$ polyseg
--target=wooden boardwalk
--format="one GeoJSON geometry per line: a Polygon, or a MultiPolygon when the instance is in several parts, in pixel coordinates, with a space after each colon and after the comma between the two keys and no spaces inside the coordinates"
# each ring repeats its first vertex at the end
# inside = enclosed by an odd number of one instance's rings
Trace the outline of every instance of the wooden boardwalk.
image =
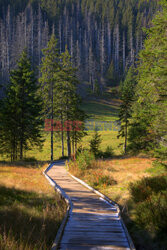
{"type": "Polygon", "coordinates": [[[62,188],[71,199],[73,204],[73,209],[70,215],[64,231],[63,236],[60,243],[59,249],[63,250],[67,249],[82,250],[90,249],[95,250],[106,249],[131,249],[125,232],[115,206],[108,203],[100,197],[73,179],[67,172],[65,168],[63,162],[55,165],[49,170],[47,174],[62,188]]]}

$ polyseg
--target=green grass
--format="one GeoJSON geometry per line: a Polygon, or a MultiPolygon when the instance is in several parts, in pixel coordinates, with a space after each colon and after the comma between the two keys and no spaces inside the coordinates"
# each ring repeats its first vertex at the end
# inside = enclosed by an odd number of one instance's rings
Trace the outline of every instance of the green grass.
{"type": "MultiPolygon", "coordinates": [[[[82,109],[89,115],[89,119],[99,122],[100,121],[109,121],[113,122],[117,120],[118,120],[118,116],[119,100],[114,100],[108,101],[101,99],[95,99],[97,100],[84,101],[82,105],[82,109]]],[[[25,157],[31,159],[29,158],[35,159],[38,161],[49,161],[50,159],[50,133],[48,132],[43,132],[43,137],[45,140],[42,149],[35,147],[32,149],[26,152],[25,157]]],[[[123,139],[117,139],[118,131],[100,131],[101,136],[102,140],[101,147],[100,149],[104,152],[107,147],[107,146],[111,146],[114,150],[114,154],[118,155],[122,153],[123,149],[121,145],[119,148],[119,144],[123,142],[123,139]]],[[[55,134],[54,139],[54,159],[56,160],[60,158],[61,156],[61,141],[60,136],[59,136],[55,134]]],[[[92,131],[88,131],[88,135],[83,138],[80,144],[84,147],[89,147],[89,142],[93,133],[92,131]]],[[[0,160],[10,161],[10,158],[5,156],[3,158],[1,155],[0,160]]],[[[65,155],[67,155],[67,150],[66,139],[65,142],[65,155]]]]}
{"type": "Polygon", "coordinates": [[[99,100],[95,101],[83,102],[82,107],[83,110],[89,115],[89,119],[104,121],[114,121],[118,119],[118,106],[117,102],[113,103],[102,100],[99,100]]]}
{"type": "MultiPolygon", "coordinates": [[[[123,147],[121,146],[120,148],[119,144],[123,142],[123,138],[117,139],[118,132],[116,131],[100,131],[99,133],[101,134],[102,142],[100,148],[103,152],[108,147],[106,146],[111,146],[113,148],[115,156],[116,155],[118,155],[122,153],[123,151],[123,147]]],[[[43,148],[40,150],[39,150],[36,148],[34,148],[26,153],[26,157],[31,158],[33,157],[34,158],[41,161],[49,161],[50,159],[50,134],[48,133],[43,136],[45,136],[45,140],[43,148]]],[[[55,160],[60,158],[61,156],[61,142],[59,138],[55,138],[54,147],[54,158],[55,160]]],[[[88,135],[83,138],[79,145],[81,145],[84,147],[89,148],[89,142],[93,134],[93,132],[88,132],[88,135]]],[[[67,147],[65,143],[65,153],[67,156],[67,147]]]]}
{"type": "Polygon", "coordinates": [[[152,176],[156,176],[166,174],[167,168],[167,164],[159,162],[160,161],[154,161],[152,165],[153,165],[152,168],[148,169],[146,172],[151,174],[152,176]]]}

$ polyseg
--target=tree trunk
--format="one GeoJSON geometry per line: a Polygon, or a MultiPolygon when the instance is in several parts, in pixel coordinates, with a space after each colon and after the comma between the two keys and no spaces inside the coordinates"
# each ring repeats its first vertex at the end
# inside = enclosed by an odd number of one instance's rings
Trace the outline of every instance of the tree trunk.
{"type": "Polygon", "coordinates": [[[125,138],[124,149],[125,155],[127,151],[127,132],[128,126],[128,122],[126,120],[125,127],[125,138]]]}
{"type": "Polygon", "coordinates": [[[69,159],[71,156],[71,146],[70,135],[70,131],[67,131],[67,143],[68,155],[69,159]]]}
{"type": "Polygon", "coordinates": [[[62,148],[62,157],[64,157],[64,137],[63,124],[62,113],[61,115],[61,134],[62,148]]]}
{"type": "Polygon", "coordinates": [[[20,145],[20,160],[24,159],[23,158],[23,142],[21,138],[20,145]]]}
{"type": "Polygon", "coordinates": [[[52,93],[51,95],[52,101],[51,106],[52,104],[51,109],[52,109],[51,112],[51,161],[53,161],[53,82],[52,85],[52,91],[51,89],[52,93]]]}

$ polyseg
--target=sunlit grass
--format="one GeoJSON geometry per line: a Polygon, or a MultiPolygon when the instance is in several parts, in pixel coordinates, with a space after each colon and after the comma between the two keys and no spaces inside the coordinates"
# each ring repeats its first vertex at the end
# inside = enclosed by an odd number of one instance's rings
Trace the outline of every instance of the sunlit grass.
{"type": "MultiPolygon", "coordinates": [[[[93,119],[95,122],[98,121],[106,121],[113,122],[117,120],[118,120],[118,109],[120,104],[120,100],[114,100],[108,101],[101,99],[102,100],[90,101],[84,101],[81,108],[90,116],[89,119],[93,119]]],[[[30,150],[25,153],[25,158],[32,158],[38,161],[50,161],[51,144],[50,141],[50,132],[44,132],[43,130],[43,139],[45,140],[42,148],[40,149],[36,147],[34,147],[30,150]]],[[[123,151],[123,146],[119,147],[120,143],[121,143],[123,142],[122,138],[118,139],[117,136],[118,135],[118,131],[114,131],[115,127],[109,131],[100,131],[101,137],[102,138],[101,149],[103,152],[108,147],[106,146],[111,146],[113,149],[115,154],[118,155],[122,153],[123,151]]],[[[54,136],[54,158],[55,160],[59,159],[62,155],[61,150],[61,140],[60,135],[59,135],[55,133],[54,136]]],[[[89,147],[89,142],[93,133],[92,131],[87,131],[87,136],[84,137],[79,145],[81,145],[84,147],[89,147]]],[[[0,156],[0,160],[10,161],[10,156],[0,156]]],[[[65,155],[67,155],[67,148],[66,137],[64,141],[65,151],[65,155]]]]}
{"type": "Polygon", "coordinates": [[[49,185],[47,180],[44,177],[42,172],[47,165],[46,164],[42,166],[38,164],[37,165],[25,164],[25,166],[17,166],[17,164],[12,165],[2,164],[0,166],[0,249],[49,249],[53,242],[57,231],[64,216],[66,209],[66,204],[55,192],[53,188],[49,185]]]}
{"type": "Polygon", "coordinates": [[[97,183],[95,188],[96,188],[113,200],[119,204],[123,206],[126,202],[129,198],[130,199],[128,187],[130,182],[133,182],[145,176],[149,176],[151,175],[145,171],[147,171],[152,168],[152,161],[151,159],[135,157],[132,157],[128,158],[121,158],[109,160],[103,160],[105,161],[100,160],[93,164],[92,167],[86,170],[81,172],[75,169],[75,173],[73,173],[79,177],[80,177],[90,184],[90,185],[94,186],[94,181],[99,173],[104,176],[107,176],[114,180],[111,185],[105,185],[105,181],[102,185],[100,182],[98,186],[97,183]],[[80,172],[81,174],[80,176],[79,176],[80,172]]]}

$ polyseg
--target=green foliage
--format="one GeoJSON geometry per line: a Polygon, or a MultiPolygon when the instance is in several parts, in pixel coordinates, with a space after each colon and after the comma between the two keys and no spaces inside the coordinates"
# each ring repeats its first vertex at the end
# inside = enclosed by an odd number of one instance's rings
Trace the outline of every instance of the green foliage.
{"type": "Polygon", "coordinates": [[[94,154],[87,150],[82,150],[81,152],[77,154],[76,158],[76,162],[79,169],[82,170],[86,170],[90,167],[92,162],[95,158],[94,159],[94,154]]]}
{"type": "Polygon", "coordinates": [[[99,84],[98,80],[95,80],[94,94],[98,96],[100,96],[101,92],[100,88],[100,84],[99,84]]]}
{"type": "Polygon", "coordinates": [[[122,102],[120,106],[119,116],[119,120],[121,123],[121,127],[119,132],[118,139],[121,135],[121,137],[125,137],[125,141],[124,146],[125,152],[126,154],[127,144],[128,132],[128,128],[130,121],[130,120],[132,113],[132,104],[134,100],[134,90],[136,82],[136,78],[134,66],[133,68],[132,65],[128,72],[125,81],[121,84],[120,88],[121,96],[120,98],[122,102]]]}
{"type": "Polygon", "coordinates": [[[135,220],[139,226],[139,227],[144,228],[153,235],[155,240],[159,239],[160,245],[160,249],[164,249],[164,246],[166,246],[166,237],[165,233],[167,228],[167,193],[166,189],[167,183],[167,176],[158,176],[156,177],[148,178],[142,179],[142,180],[130,185],[130,191],[136,207],[135,212],[135,220]]]}
{"type": "Polygon", "coordinates": [[[55,75],[59,72],[60,68],[60,64],[59,59],[60,61],[60,56],[57,47],[57,41],[54,34],[53,34],[46,48],[42,50],[43,54],[42,63],[40,68],[41,74],[39,81],[41,85],[41,93],[40,93],[43,99],[45,117],[49,117],[53,119],[54,107],[55,101],[56,101],[54,97],[57,91],[56,86],[57,75],[55,75]]]}
{"type": "Polygon", "coordinates": [[[129,188],[130,190],[131,196],[132,194],[132,199],[137,203],[145,201],[147,199],[154,193],[156,194],[162,191],[165,191],[167,186],[167,177],[163,176],[158,176],[154,177],[150,177],[144,178],[142,180],[138,181],[135,183],[130,184],[129,188]]]}
{"type": "Polygon", "coordinates": [[[111,177],[107,175],[103,175],[103,174],[99,172],[95,172],[93,173],[94,181],[93,180],[92,184],[95,188],[98,187],[103,186],[105,187],[110,186],[116,184],[116,181],[111,177]]]}
{"type": "Polygon", "coordinates": [[[1,122],[0,127],[1,134],[0,135],[0,152],[11,156],[11,160],[15,160],[18,158],[18,154],[21,160],[23,157],[23,152],[29,149],[33,146],[41,146],[43,141],[41,135],[41,129],[43,123],[40,116],[41,114],[42,106],[41,97],[37,94],[38,88],[37,83],[34,72],[31,68],[31,64],[27,54],[26,50],[24,50],[18,62],[17,68],[10,73],[10,82],[7,89],[6,93],[6,97],[3,99],[2,104],[0,111],[1,122]]]}
{"type": "Polygon", "coordinates": [[[155,176],[165,174],[167,170],[167,164],[159,161],[160,160],[155,160],[152,165],[152,168],[150,168],[145,172],[151,173],[152,176],[155,176]]]}
{"type": "Polygon", "coordinates": [[[120,79],[119,77],[115,72],[114,64],[112,60],[106,74],[106,81],[108,86],[113,86],[111,87],[116,86],[117,86],[120,79]]]}
{"type": "Polygon", "coordinates": [[[96,130],[93,135],[91,140],[90,141],[90,150],[95,156],[96,157],[97,157],[99,153],[99,149],[102,139],[101,141],[101,136],[96,130]]]}
{"type": "Polygon", "coordinates": [[[66,46],[65,52],[61,54],[60,59],[60,65],[61,67],[59,71],[57,72],[56,77],[56,91],[54,95],[55,100],[54,105],[54,113],[57,119],[58,118],[63,124],[65,120],[66,121],[75,122],[77,121],[78,125],[78,129],[74,124],[71,128],[71,131],[67,131],[68,156],[70,157],[71,155],[71,142],[72,144],[73,153],[74,155],[77,149],[77,144],[86,133],[84,131],[84,122],[86,118],[86,115],[84,111],[80,109],[81,99],[77,93],[77,86],[79,82],[76,75],[77,69],[73,67],[71,57],[68,51],[67,47],[66,46]]]}
{"type": "Polygon", "coordinates": [[[136,209],[136,222],[142,227],[155,234],[157,234],[157,236],[161,237],[163,236],[165,240],[165,232],[167,228],[167,191],[163,191],[163,192],[156,194],[151,195],[148,199],[143,202],[139,203],[136,209]]]}
{"type": "Polygon", "coordinates": [[[147,31],[147,38],[144,44],[145,49],[140,52],[140,58],[138,70],[138,83],[135,92],[136,96],[136,100],[133,106],[133,116],[132,114],[133,121],[131,129],[130,134],[131,149],[139,150],[144,149],[150,150],[160,146],[162,139],[166,135],[167,127],[167,84],[166,86],[167,76],[166,74],[167,70],[167,66],[166,62],[167,58],[167,39],[166,35],[167,19],[166,17],[167,13],[167,5],[166,1],[162,1],[162,11],[158,13],[156,17],[154,18],[152,27],[147,31]]]}
{"type": "Polygon", "coordinates": [[[105,151],[103,152],[102,156],[105,158],[109,158],[113,157],[114,153],[113,148],[111,146],[107,146],[105,151]]]}

